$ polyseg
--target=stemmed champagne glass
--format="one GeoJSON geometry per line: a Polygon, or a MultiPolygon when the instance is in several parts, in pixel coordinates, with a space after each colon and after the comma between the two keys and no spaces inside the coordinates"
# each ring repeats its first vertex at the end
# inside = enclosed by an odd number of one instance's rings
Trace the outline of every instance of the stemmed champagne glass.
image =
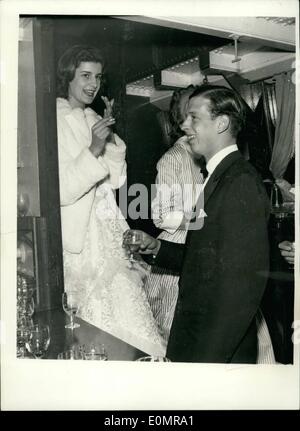
{"type": "Polygon", "coordinates": [[[48,325],[37,324],[29,328],[29,332],[28,337],[26,341],[26,347],[29,352],[36,358],[34,359],[39,359],[43,357],[47,350],[49,346],[50,342],[50,331],[48,325]]]}
{"type": "Polygon", "coordinates": [[[123,244],[129,249],[129,260],[131,264],[131,265],[135,262],[134,255],[134,251],[136,250],[136,246],[137,246],[141,245],[143,237],[142,236],[142,232],[137,230],[131,230],[126,233],[123,244]]]}
{"type": "Polygon", "coordinates": [[[62,303],[64,311],[70,316],[70,320],[71,320],[69,324],[65,325],[65,328],[72,329],[72,330],[81,326],[79,324],[74,322],[74,317],[77,313],[79,309],[79,300],[77,292],[73,291],[69,291],[67,292],[63,292],[62,297],[62,303]]]}

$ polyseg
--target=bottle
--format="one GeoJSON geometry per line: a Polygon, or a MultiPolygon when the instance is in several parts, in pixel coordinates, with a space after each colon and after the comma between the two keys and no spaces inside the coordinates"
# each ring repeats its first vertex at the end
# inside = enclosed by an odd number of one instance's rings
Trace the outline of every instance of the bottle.
{"type": "Polygon", "coordinates": [[[271,207],[273,208],[277,208],[277,209],[281,206],[283,201],[281,192],[278,186],[274,181],[272,185],[271,196],[271,207]]]}

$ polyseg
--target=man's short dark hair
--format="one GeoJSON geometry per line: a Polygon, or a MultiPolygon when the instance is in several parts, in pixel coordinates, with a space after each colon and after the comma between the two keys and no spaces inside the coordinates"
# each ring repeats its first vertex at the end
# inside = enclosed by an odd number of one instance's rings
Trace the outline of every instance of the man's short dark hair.
{"type": "Polygon", "coordinates": [[[231,89],[223,86],[205,84],[198,87],[191,95],[189,99],[199,96],[201,96],[209,101],[209,107],[212,118],[222,115],[227,115],[230,120],[230,131],[233,137],[237,137],[238,134],[244,126],[246,121],[246,114],[245,103],[237,93],[231,89]]]}

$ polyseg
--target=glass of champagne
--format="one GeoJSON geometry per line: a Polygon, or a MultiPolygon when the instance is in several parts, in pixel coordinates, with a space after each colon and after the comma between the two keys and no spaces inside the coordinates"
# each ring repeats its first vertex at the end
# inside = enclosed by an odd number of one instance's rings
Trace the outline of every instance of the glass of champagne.
{"type": "Polygon", "coordinates": [[[26,347],[29,352],[33,355],[35,359],[41,359],[44,355],[49,347],[50,341],[50,334],[49,325],[37,324],[29,328],[29,333],[28,337],[26,341],[26,347]]]}
{"type": "Polygon", "coordinates": [[[132,265],[135,261],[134,256],[135,249],[136,251],[136,246],[138,246],[142,244],[142,232],[137,230],[131,230],[126,233],[126,235],[124,239],[124,243],[125,247],[129,250],[129,260],[132,265]]]}
{"type": "Polygon", "coordinates": [[[74,317],[77,313],[79,309],[79,300],[78,295],[76,291],[66,291],[68,292],[63,292],[62,297],[62,305],[64,310],[70,317],[70,323],[65,325],[65,328],[72,329],[72,330],[81,326],[79,324],[74,322],[74,317]]]}

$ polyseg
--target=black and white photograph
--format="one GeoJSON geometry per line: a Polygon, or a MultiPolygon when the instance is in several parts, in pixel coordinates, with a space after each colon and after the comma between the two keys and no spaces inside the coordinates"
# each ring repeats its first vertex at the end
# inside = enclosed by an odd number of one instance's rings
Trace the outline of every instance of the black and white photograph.
{"type": "Polygon", "coordinates": [[[299,409],[299,346],[300,340],[299,277],[299,174],[299,107],[296,102],[299,91],[299,4],[295,1],[266,0],[263,5],[256,1],[192,2],[145,2],[144,7],[129,1],[126,7],[120,3],[61,1],[59,7],[50,2],[3,1],[1,18],[1,318],[2,410],[112,410],[167,409],[182,410],[299,409]]]}

